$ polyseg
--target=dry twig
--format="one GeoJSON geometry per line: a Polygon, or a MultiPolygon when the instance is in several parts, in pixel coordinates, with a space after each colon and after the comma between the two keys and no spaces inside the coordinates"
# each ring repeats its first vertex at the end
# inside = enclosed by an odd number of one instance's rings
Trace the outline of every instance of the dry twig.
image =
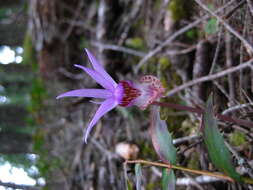
{"type": "MultiPolygon", "coordinates": [[[[146,63],[151,57],[155,55],[159,52],[166,46],[174,40],[179,36],[181,35],[190,29],[196,26],[210,17],[209,15],[206,15],[187,25],[179,30],[173,34],[166,40],[157,47],[149,52],[146,56],[142,58],[134,70],[135,73],[137,73],[142,65],[146,63]]],[[[222,11],[229,6],[235,1],[233,0],[229,2],[222,7],[215,11],[215,13],[218,13],[222,11]]]]}
{"type": "Polygon", "coordinates": [[[219,16],[218,16],[216,12],[214,12],[211,10],[204,4],[199,0],[195,0],[195,2],[197,2],[199,6],[213,16],[216,17],[217,20],[222,24],[223,24],[226,29],[235,36],[242,41],[242,42],[248,51],[248,53],[252,55],[253,53],[253,46],[241,35],[236,31],[223,19],[219,16]]]}
{"type": "Polygon", "coordinates": [[[240,65],[233,67],[230,68],[220,72],[210,75],[202,77],[196,79],[185,83],[180,86],[177,87],[172,90],[171,90],[165,95],[168,97],[173,95],[179,92],[184,89],[202,82],[211,81],[229,74],[240,70],[245,69],[252,66],[251,64],[253,63],[253,59],[250,59],[250,60],[240,65]]]}
{"type": "Polygon", "coordinates": [[[253,16],[253,2],[251,0],[247,0],[247,3],[252,16],[253,16]]]}

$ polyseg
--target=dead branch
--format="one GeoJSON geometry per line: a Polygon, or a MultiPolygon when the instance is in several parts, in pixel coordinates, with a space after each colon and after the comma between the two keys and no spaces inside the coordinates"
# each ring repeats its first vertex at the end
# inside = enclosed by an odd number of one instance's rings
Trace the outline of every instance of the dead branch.
{"type": "Polygon", "coordinates": [[[195,3],[196,1],[201,8],[202,8],[217,19],[221,24],[223,24],[226,29],[235,36],[239,39],[241,40],[249,54],[252,55],[253,53],[253,46],[240,34],[236,31],[223,19],[221,18],[223,17],[218,16],[216,12],[214,12],[211,10],[204,4],[199,0],[195,0],[195,3]]]}
{"type": "Polygon", "coordinates": [[[250,59],[250,60],[240,65],[233,67],[230,68],[220,72],[210,75],[202,77],[199,78],[185,83],[180,86],[177,87],[172,90],[171,90],[165,95],[168,97],[169,97],[189,87],[197,84],[200,83],[217,79],[218,78],[222,77],[231,73],[236,72],[240,70],[245,69],[252,66],[251,64],[253,63],[253,59],[250,59]]]}
{"type": "MultiPolygon", "coordinates": [[[[159,52],[166,46],[174,40],[179,36],[181,35],[190,29],[196,26],[202,22],[206,20],[211,17],[208,14],[189,24],[177,31],[169,37],[162,43],[158,46],[149,52],[146,56],[141,59],[136,67],[135,66],[134,73],[138,73],[139,70],[142,66],[144,64],[152,57],[156,55],[159,52]]],[[[221,12],[226,8],[232,4],[235,1],[233,0],[229,2],[222,7],[216,10],[215,13],[217,13],[221,12]]]]}

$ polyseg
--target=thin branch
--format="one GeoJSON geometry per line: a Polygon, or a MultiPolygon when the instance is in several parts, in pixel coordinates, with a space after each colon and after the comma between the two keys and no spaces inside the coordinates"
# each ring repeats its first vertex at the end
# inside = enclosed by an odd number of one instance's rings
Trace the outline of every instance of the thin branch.
{"type": "MultiPolygon", "coordinates": [[[[204,176],[199,176],[193,179],[198,183],[201,184],[206,184],[208,183],[221,181],[222,180],[215,177],[208,176],[202,175],[204,176]]],[[[183,178],[178,178],[176,184],[176,185],[183,186],[188,186],[193,184],[192,180],[187,177],[183,178]]]]}
{"type": "Polygon", "coordinates": [[[213,81],[214,85],[218,88],[229,101],[233,101],[235,105],[236,104],[240,104],[236,99],[232,100],[231,99],[228,93],[227,93],[225,88],[223,88],[225,87],[221,85],[217,82],[219,81],[213,81]]]}
{"type": "MultiPolygon", "coordinates": [[[[232,43],[231,34],[227,32],[226,31],[225,38],[225,44],[226,64],[227,68],[231,68],[233,66],[232,51],[232,43]]],[[[229,99],[231,103],[235,104],[235,79],[233,75],[232,74],[228,74],[228,83],[229,95],[229,99]]]]}
{"type": "MultiPolygon", "coordinates": [[[[96,47],[100,48],[100,47],[106,50],[112,50],[125,53],[136,56],[140,57],[144,57],[146,54],[145,52],[137,50],[130,48],[128,48],[121,46],[113,44],[106,44],[94,41],[90,44],[96,47]]],[[[191,52],[196,49],[196,45],[193,45],[188,48],[176,51],[174,50],[169,50],[164,53],[167,55],[177,55],[186,54],[190,52],[191,52]]]]}
{"type": "Polygon", "coordinates": [[[241,7],[246,1],[247,0],[243,0],[241,1],[231,10],[224,16],[224,19],[227,19],[231,17],[235,11],[241,7]]]}
{"type": "Polygon", "coordinates": [[[118,158],[119,156],[117,154],[110,151],[106,149],[103,145],[93,138],[91,138],[91,141],[103,155],[106,155],[106,157],[111,159],[114,158],[118,158]]]}
{"type": "Polygon", "coordinates": [[[56,21],[61,25],[67,24],[69,25],[73,25],[73,27],[78,27],[82,29],[82,30],[86,30],[92,33],[96,33],[97,30],[93,27],[92,27],[90,23],[86,23],[86,21],[84,24],[83,20],[80,19],[74,20],[71,18],[66,18],[56,21]]]}
{"type": "Polygon", "coordinates": [[[118,44],[121,45],[122,45],[127,37],[129,31],[134,22],[136,22],[138,15],[138,14],[140,11],[141,7],[143,4],[143,0],[135,0],[137,1],[133,1],[133,4],[130,10],[132,11],[124,17],[123,16],[122,22],[120,28],[124,27],[119,40],[118,44]],[[132,24],[129,24],[130,23],[132,24]]]}
{"type": "MultiPolygon", "coordinates": [[[[166,46],[174,40],[179,36],[187,31],[192,28],[193,28],[210,17],[209,15],[206,15],[187,25],[179,30],[173,34],[166,40],[157,47],[149,52],[149,53],[144,56],[146,57],[143,57],[135,68],[134,71],[134,73],[138,73],[138,72],[142,65],[146,63],[151,57],[155,55],[159,52],[166,46]]],[[[215,13],[218,13],[222,11],[227,7],[231,5],[234,1],[235,0],[233,0],[229,2],[222,7],[215,11],[215,13]]]]}
{"type": "Polygon", "coordinates": [[[226,115],[227,114],[241,109],[253,106],[253,103],[245,103],[247,104],[242,104],[231,107],[223,111],[222,114],[226,115]]]}
{"type": "MultiPolygon", "coordinates": [[[[74,22],[70,22],[70,23],[66,31],[62,36],[62,38],[61,36],[62,41],[66,41],[71,34],[75,26],[74,22]]],[[[77,10],[75,10],[74,15],[72,19],[73,21],[77,20],[81,13],[82,7],[83,9],[84,2],[82,1],[81,0],[77,7],[77,10]]]]}
{"type": "MultiPolygon", "coordinates": [[[[248,27],[248,23],[249,19],[248,20],[249,15],[249,11],[247,10],[246,9],[245,17],[243,19],[245,20],[244,23],[243,33],[242,34],[244,38],[246,35],[247,29],[248,27]]],[[[244,50],[244,47],[242,43],[240,43],[240,50],[239,57],[240,55],[239,60],[239,64],[242,64],[243,63],[244,53],[243,54],[244,50]]],[[[244,83],[243,79],[244,79],[243,73],[244,72],[240,71],[239,76],[239,89],[242,89],[243,87],[243,83],[244,83]]],[[[243,99],[242,90],[239,91],[240,98],[241,102],[243,99]]]]}
{"type": "Polygon", "coordinates": [[[154,15],[155,20],[152,22],[154,23],[151,27],[150,31],[148,35],[149,35],[149,41],[150,47],[154,47],[155,44],[157,40],[157,36],[158,32],[159,32],[161,31],[157,28],[159,28],[159,24],[160,24],[164,16],[167,11],[168,4],[170,3],[170,0],[162,0],[164,1],[160,3],[160,7],[159,7],[156,15],[154,15]]]}
{"type": "Polygon", "coordinates": [[[84,78],[83,73],[81,74],[74,74],[66,70],[65,68],[61,67],[60,67],[58,71],[58,72],[62,74],[66,77],[67,77],[71,79],[78,80],[80,80],[84,78]]]}
{"type": "Polygon", "coordinates": [[[218,73],[217,73],[210,75],[202,77],[196,79],[185,83],[177,87],[172,90],[171,90],[165,95],[168,97],[173,95],[189,87],[197,84],[200,83],[217,79],[218,78],[222,77],[229,74],[252,66],[251,64],[253,63],[253,59],[250,59],[250,60],[240,65],[233,67],[230,68],[225,70],[218,73]]]}
{"type": "MultiPolygon", "coordinates": [[[[151,104],[155,105],[167,107],[179,110],[190,111],[188,112],[196,113],[200,115],[204,113],[203,109],[191,107],[177,104],[170,103],[164,102],[154,102],[151,104]]],[[[242,125],[248,127],[253,127],[253,122],[246,120],[239,119],[228,116],[227,115],[217,114],[216,117],[221,120],[223,120],[229,122],[236,123],[240,125],[242,125]]]]}
{"type": "Polygon", "coordinates": [[[190,135],[192,136],[180,137],[182,138],[173,139],[173,144],[176,145],[186,142],[191,141],[191,140],[200,138],[200,136],[198,135],[190,135]]]}
{"type": "Polygon", "coordinates": [[[145,53],[140,51],[135,50],[130,48],[127,48],[122,46],[111,44],[105,44],[98,42],[91,42],[91,44],[95,46],[100,48],[100,47],[104,49],[111,50],[112,50],[125,53],[140,57],[144,57],[145,55],[145,53]]]}
{"type": "Polygon", "coordinates": [[[185,49],[179,50],[175,51],[177,50],[169,50],[164,53],[167,55],[177,55],[186,54],[190,52],[191,52],[196,49],[197,45],[194,45],[190,47],[185,49]]]}
{"type": "Polygon", "coordinates": [[[214,56],[211,67],[209,73],[210,74],[212,74],[216,65],[218,58],[218,56],[220,51],[221,45],[221,41],[223,30],[223,28],[221,27],[219,32],[218,34],[218,38],[216,47],[214,56]]]}
{"type": "Polygon", "coordinates": [[[192,186],[196,187],[196,189],[200,190],[204,190],[204,188],[194,179],[196,178],[194,178],[187,173],[185,172],[181,172],[187,177],[189,177],[187,178],[191,181],[192,185],[192,186]]]}
{"type": "MultiPolygon", "coordinates": [[[[201,175],[203,176],[198,176],[194,178],[193,178],[197,183],[202,184],[208,184],[210,183],[223,181],[223,180],[218,178],[205,175],[201,175]]],[[[188,177],[183,177],[181,178],[177,178],[176,183],[177,186],[186,186],[193,185],[193,184],[192,180],[188,177]]],[[[162,174],[156,167],[152,166],[151,168],[154,173],[159,177],[162,177],[162,174]]]]}
{"type": "MultiPolygon", "coordinates": [[[[132,164],[136,164],[136,163],[149,165],[152,166],[163,167],[165,168],[179,170],[192,173],[195,174],[207,176],[214,177],[225,180],[232,182],[236,182],[231,177],[218,173],[211,172],[199,170],[196,170],[183,167],[175,165],[162,163],[158,162],[154,162],[143,160],[126,160],[124,163],[124,165],[129,163],[132,164]]],[[[246,177],[242,177],[243,182],[249,184],[253,184],[253,179],[246,177]]]]}
{"type": "Polygon", "coordinates": [[[251,14],[253,17],[253,4],[252,0],[247,0],[247,3],[251,14]]]}
{"type": "Polygon", "coordinates": [[[195,2],[197,2],[199,6],[213,16],[216,17],[217,20],[224,25],[227,30],[239,39],[241,40],[244,45],[251,55],[253,54],[253,46],[241,35],[230,26],[224,19],[219,16],[214,12],[212,11],[204,4],[199,0],[195,0],[195,2]]]}
{"type": "Polygon", "coordinates": [[[170,169],[175,169],[183,171],[192,173],[201,175],[205,175],[214,177],[230,181],[230,182],[234,182],[234,180],[228,176],[226,176],[222,174],[214,173],[206,171],[202,171],[198,170],[190,169],[179,166],[168,164],[161,163],[157,162],[153,162],[144,160],[127,160],[126,163],[137,163],[149,165],[154,166],[160,167],[164,167],[170,169]]]}
{"type": "MultiPolygon", "coordinates": [[[[105,0],[100,0],[98,6],[98,12],[97,10],[98,16],[96,38],[97,41],[102,41],[105,34],[106,28],[105,24],[106,20],[107,3],[105,0]]],[[[98,48],[100,55],[100,56],[102,56],[103,48],[99,47],[101,48],[98,48]]],[[[101,57],[100,58],[100,60],[102,60],[104,59],[101,59],[101,57]]]]}

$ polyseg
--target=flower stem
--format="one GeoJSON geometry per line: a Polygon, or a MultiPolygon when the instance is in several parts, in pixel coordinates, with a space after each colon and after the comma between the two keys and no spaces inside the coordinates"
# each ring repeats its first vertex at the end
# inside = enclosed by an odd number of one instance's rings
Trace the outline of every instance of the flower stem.
{"type": "MultiPolygon", "coordinates": [[[[158,102],[156,101],[151,104],[164,107],[167,107],[179,110],[188,111],[199,114],[199,115],[204,113],[204,111],[202,109],[198,108],[176,104],[164,102],[158,102]]],[[[228,116],[227,115],[217,114],[216,117],[221,120],[223,120],[229,122],[235,123],[244,126],[249,127],[253,127],[253,122],[246,120],[239,119],[228,116]]]]}

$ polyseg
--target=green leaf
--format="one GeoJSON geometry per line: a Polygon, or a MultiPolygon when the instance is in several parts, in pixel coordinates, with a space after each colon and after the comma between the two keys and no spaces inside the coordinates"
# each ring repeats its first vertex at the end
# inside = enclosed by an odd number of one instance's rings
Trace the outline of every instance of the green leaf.
{"type": "Polygon", "coordinates": [[[141,165],[139,164],[135,164],[135,168],[136,182],[136,190],[141,190],[141,178],[142,174],[141,169],[141,165]]]}
{"type": "Polygon", "coordinates": [[[172,137],[167,128],[167,125],[165,121],[160,119],[159,110],[159,108],[155,106],[152,107],[151,116],[151,122],[150,131],[153,145],[156,151],[160,158],[163,162],[172,164],[176,164],[176,149],[173,144],[172,141],[172,137]]]}
{"type": "Polygon", "coordinates": [[[173,170],[171,169],[163,168],[162,177],[162,190],[175,190],[176,184],[176,178],[173,170]]]}
{"type": "Polygon", "coordinates": [[[224,140],[220,132],[219,132],[216,119],[214,118],[213,107],[213,101],[212,96],[210,96],[207,102],[206,107],[204,111],[204,125],[203,136],[209,155],[210,158],[215,167],[228,175],[232,178],[239,182],[241,182],[241,178],[239,174],[236,171],[232,164],[231,157],[231,155],[228,149],[225,144],[224,140]]]}
{"type": "Polygon", "coordinates": [[[130,181],[128,180],[126,181],[127,185],[127,190],[133,190],[134,189],[130,181]]]}
{"type": "Polygon", "coordinates": [[[194,28],[189,30],[185,33],[186,35],[189,39],[193,40],[198,38],[198,30],[197,30],[194,28]]]}
{"type": "Polygon", "coordinates": [[[206,33],[211,35],[216,33],[217,31],[218,33],[218,22],[216,18],[210,18],[204,26],[204,29],[206,33]]]}
{"type": "Polygon", "coordinates": [[[140,37],[135,37],[133,38],[128,38],[126,41],[126,45],[132,48],[138,49],[141,50],[145,49],[145,45],[143,39],[140,37]]]}

